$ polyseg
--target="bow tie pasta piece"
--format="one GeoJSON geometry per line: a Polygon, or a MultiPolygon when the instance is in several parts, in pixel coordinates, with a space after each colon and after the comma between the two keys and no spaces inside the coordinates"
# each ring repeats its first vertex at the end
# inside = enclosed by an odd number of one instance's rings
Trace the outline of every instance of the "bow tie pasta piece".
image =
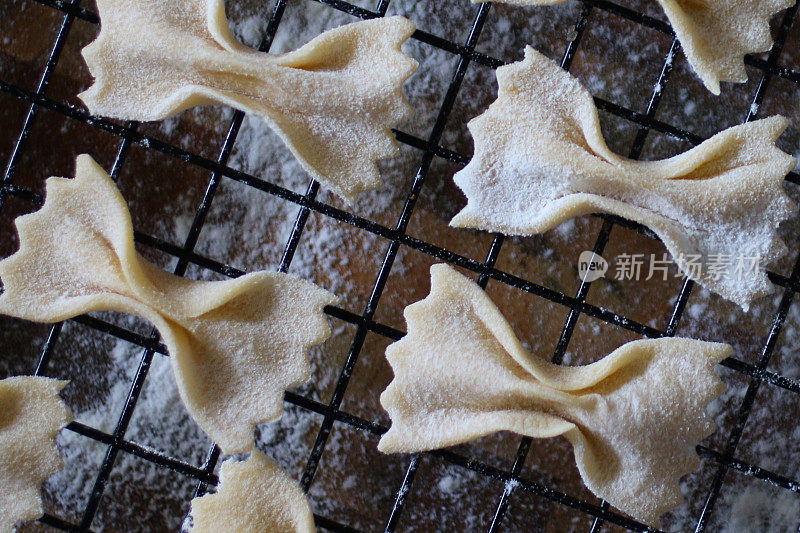
{"type": "Polygon", "coordinates": [[[191,513],[193,521],[192,533],[216,533],[220,532],[259,533],[263,532],[286,533],[311,533],[315,531],[314,520],[308,500],[296,481],[292,479],[273,461],[256,449],[246,461],[227,460],[221,467],[219,491],[191,500],[191,513]]]}
{"type": "Polygon", "coordinates": [[[82,51],[95,83],[79,95],[92,113],[139,121],[160,120],[193,106],[223,104],[257,115],[276,131],[308,174],[352,204],[361,190],[379,188],[382,183],[375,161],[396,155],[400,149],[390,129],[413,113],[401,87],[416,69],[418,63],[400,51],[400,46],[415,30],[413,23],[403,17],[389,17],[353,23],[325,32],[297,50],[286,54],[262,53],[238,43],[229,30],[222,0],[97,0],[102,27],[98,38],[82,51]]]}
{"type": "Polygon", "coordinates": [[[0,380],[0,533],[12,532],[18,523],[35,520],[43,515],[40,487],[47,478],[57,472],[63,465],[55,443],[55,436],[73,417],[58,395],[67,382],[41,377],[21,376],[0,380]]]}
{"type": "Polygon", "coordinates": [[[725,389],[712,368],[732,352],[729,345],[679,338],[632,341],[596,363],[581,367],[558,366],[526,352],[495,305],[478,286],[445,264],[431,267],[431,291],[429,297],[406,308],[407,336],[387,348],[386,355],[395,377],[379,399],[392,420],[391,428],[382,438],[377,448],[386,453],[427,451],[457,444],[503,430],[541,439],[562,435],[572,443],[578,468],[587,488],[619,509],[649,524],[657,524],[660,515],[682,502],[679,478],[700,466],[694,446],[713,431],[714,425],[705,407],[725,389]]]}
{"type": "Polygon", "coordinates": [[[47,179],[45,205],[40,211],[16,219],[21,246],[17,253],[0,262],[0,274],[6,291],[0,297],[0,313],[38,322],[56,322],[91,311],[114,310],[137,315],[155,324],[168,349],[180,395],[193,419],[227,453],[243,453],[252,449],[254,425],[281,417],[284,390],[307,380],[310,371],[307,355],[310,347],[324,342],[331,333],[322,307],[336,302],[335,296],[307,281],[285,274],[261,271],[230,280],[209,282],[189,280],[167,273],[140,257],[134,247],[131,219],[125,201],[107,174],[87,155],[78,156],[75,179],[55,178],[47,179]]]}
{"type": "Polygon", "coordinates": [[[615,214],[650,227],[662,240],[681,270],[689,277],[747,310],[751,301],[773,291],[764,267],[787,252],[777,233],[778,225],[797,211],[782,188],[783,179],[794,166],[795,160],[773,144],[788,124],[785,118],[777,116],[729,128],[689,151],[662,161],[636,161],[613,154],[603,139],[593,98],[578,80],[529,46],[522,61],[497,69],[499,96],[486,112],[468,123],[475,143],[475,153],[470,163],[453,177],[468,199],[468,205],[451,220],[451,225],[522,235],[541,233],[570,218],[599,211],[615,214]]]}
{"type": "MultiPolygon", "coordinates": [[[[691,66],[709,91],[716,95],[720,94],[720,81],[743,83],[748,80],[744,64],[744,56],[748,54],[769,51],[773,42],[770,30],[770,18],[778,12],[794,4],[794,0],[657,0],[666,14],[691,66]]],[[[496,0],[501,3],[525,5],[552,5],[564,0],[496,0]]]]}

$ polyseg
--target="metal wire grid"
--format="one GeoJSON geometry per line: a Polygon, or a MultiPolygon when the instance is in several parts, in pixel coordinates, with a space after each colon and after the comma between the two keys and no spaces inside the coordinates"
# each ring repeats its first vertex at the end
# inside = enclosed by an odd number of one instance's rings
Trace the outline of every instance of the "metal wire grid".
{"type": "MultiPolygon", "coordinates": [[[[48,85],[75,18],[98,24],[98,15],[80,6],[80,0],[36,0],[63,13],[63,19],[35,91],[30,91],[0,79],[0,90],[31,104],[0,183],[0,209],[9,195],[40,206],[44,199],[37,193],[14,184],[16,166],[41,107],[116,135],[121,139],[110,175],[116,180],[133,143],[183,160],[212,174],[183,246],[177,246],[136,230],[136,242],[178,258],[174,273],[182,276],[190,264],[234,278],[245,272],[193,252],[218,186],[224,176],[301,206],[278,268],[287,272],[311,210],[390,241],[367,303],[361,315],[332,305],[325,310],[331,317],[355,325],[356,332],[329,404],[322,403],[289,391],[285,400],[324,417],[300,482],[305,491],[311,486],[333,425],[339,422],[379,437],[387,428],[339,409],[368,330],[396,341],[404,332],[372,320],[400,246],[408,247],[479,274],[479,284],[484,288],[491,279],[570,308],[552,359],[556,364],[561,362],[581,313],[650,338],[674,335],[694,285],[685,279],[674,304],[668,326],[662,331],[585,302],[590,283],[581,283],[574,297],[494,268],[505,237],[495,234],[484,263],[479,262],[404,233],[432,162],[436,156],[464,166],[470,158],[442,147],[439,142],[471,61],[496,69],[504,62],[474,50],[491,8],[489,3],[479,6],[463,45],[419,30],[412,37],[454,55],[455,71],[427,140],[396,130],[398,140],[421,151],[420,164],[394,229],[315,200],[320,186],[312,180],[302,195],[227,166],[244,114],[235,112],[216,161],[140,133],[136,121],[121,125],[87,114],[83,109],[47,98],[48,85]]],[[[90,531],[118,453],[131,454],[196,480],[195,497],[219,481],[214,473],[220,450],[213,445],[199,467],[124,438],[155,353],[167,355],[155,331],[148,337],[89,316],[80,316],[75,321],[143,348],[139,365],[114,431],[107,433],[74,421],[67,428],[108,447],[78,525],[48,514],[40,522],[64,531],[90,531]]],[[[789,277],[769,271],[770,280],[784,290],[756,365],[731,357],[721,364],[748,377],[750,381],[723,451],[697,446],[698,454],[717,465],[695,530],[705,531],[728,471],[733,470],[800,494],[800,482],[737,459],[736,451],[762,381],[800,395],[800,383],[766,369],[796,292],[800,291],[800,253],[789,277]]],[[[610,509],[607,503],[594,504],[520,476],[532,439],[522,437],[514,462],[507,468],[500,468],[446,449],[411,456],[384,530],[394,531],[403,512],[421,459],[427,455],[504,482],[488,531],[499,531],[510,499],[518,488],[594,517],[590,532],[600,531],[606,521],[633,531],[653,531],[648,527],[610,509]]],[[[654,118],[680,47],[669,25],[607,0],[581,0],[582,8],[560,64],[568,70],[594,10],[602,10],[674,37],[644,114],[595,97],[597,107],[640,126],[628,156],[639,157],[649,132],[655,130],[698,145],[704,138],[654,118]]],[[[800,84],[800,72],[778,64],[798,7],[794,5],[783,16],[774,45],[766,60],[748,56],[745,63],[761,72],[746,121],[754,119],[774,76],[800,84]]],[[[593,249],[601,255],[616,224],[656,239],[649,229],[614,216],[600,215],[604,220],[593,249]]],[[[341,0],[315,0],[361,19],[385,16],[391,0],[378,0],[374,11],[341,0]]],[[[267,23],[261,50],[268,52],[289,0],[278,0],[267,23]]],[[[54,324],[46,340],[34,373],[45,375],[63,324],[54,324]]],[[[316,514],[316,526],[333,531],[352,531],[356,529],[316,514]]],[[[792,172],[786,180],[800,185],[800,176],[792,172]]]]}

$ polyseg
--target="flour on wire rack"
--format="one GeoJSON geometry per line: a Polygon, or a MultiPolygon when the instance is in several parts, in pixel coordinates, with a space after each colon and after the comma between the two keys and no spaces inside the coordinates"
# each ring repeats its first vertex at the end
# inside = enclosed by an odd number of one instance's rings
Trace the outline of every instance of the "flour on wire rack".
{"type": "MultiPolygon", "coordinates": [[[[276,268],[298,211],[296,206],[249,187],[224,179],[198,243],[198,252],[246,270],[276,268]]],[[[94,527],[115,530],[135,522],[157,530],[178,528],[187,510],[194,481],[120,452],[94,527]]],[[[156,355],[126,437],[194,464],[200,464],[211,442],[190,420],[179,400],[168,358],[156,355]]],[[[344,231],[341,225],[312,213],[291,266],[291,273],[316,281],[346,299],[352,288],[341,272],[365,267],[368,257],[380,256],[385,243],[344,231]]],[[[478,49],[510,61],[520,59],[524,44],[531,44],[554,59],[562,53],[580,6],[576,1],[549,8],[494,7],[478,49]]],[[[412,495],[402,523],[450,523],[470,530],[485,527],[484,519],[499,495],[498,487],[473,472],[441,465],[428,486],[434,495],[412,495]],[[415,497],[425,498],[430,505],[414,505],[415,497]]],[[[795,494],[731,473],[715,514],[726,532],[749,530],[784,531],[794,527],[800,509],[795,494]]],[[[229,165],[300,193],[306,192],[307,177],[277,138],[261,121],[246,116],[229,165]]],[[[68,468],[47,482],[47,497],[62,514],[79,518],[107,448],[66,430],[60,438],[68,468]]],[[[634,82],[649,92],[650,80],[644,75],[632,81],[626,71],[597,73],[588,66],[602,64],[589,51],[599,43],[618,43],[627,50],[626,61],[650,65],[665,49],[653,43],[639,48],[633,34],[604,31],[599,23],[575,59],[582,81],[613,101],[628,104],[623,88],[634,82]]],[[[356,441],[335,428],[323,457],[325,475],[319,473],[309,492],[316,512],[335,517],[341,503],[332,502],[333,495],[360,490],[363,471],[350,468],[353,457],[369,454],[377,440],[356,441]]],[[[454,56],[411,41],[406,50],[422,64],[406,88],[417,115],[401,128],[426,138],[456,63],[454,56]]],[[[281,421],[257,427],[257,443],[294,477],[299,477],[321,420],[321,416],[289,405],[281,421]]],[[[127,395],[141,350],[118,340],[107,354],[98,350],[97,357],[109,357],[113,368],[108,391],[75,413],[77,421],[111,432],[127,395]]],[[[751,462],[794,476],[798,466],[790,460],[798,436],[794,429],[766,439],[755,437],[780,423],[768,400],[758,400],[743,442],[750,446],[751,462]]],[[[386,187],[362,194],[353,212],[391,226],[419,161],[419,151],[404,148],[400,157],[384,164],[386,187]]],[[[472,144],[464,124],[483,110],[497,94],[492,71],[476,65],[469,70],[441,144],[467,154],[472,144]]],[[[407,15],[426,31],[462,42],[477,8],[466,0],[440,3],[393,0],[389,13],[407,15]]],[[[271,49],[276,53],[294,49],[322,31],[354,19],[315,2],[290,3],[271,49]]],[[[738,314],[697,288],[688,308],[682,335],[718,340],[718,328],[708,323],[737,321],[738,314]]],[[[229,6],[233,28],[242,41],[253,46],[261,39],[270,4],[253,0],[244,0],[229,6]]],[[[697,473],[683,483],[689,500],[666,521],[675,530],[688,530],[708,487],[708,475],[697,473]]],[[[312,352],[313,388],[303,388],[327,402],[337,373],[322,371],[335,365],[324,348],[312,352]]],[[[188,199],[177,199],[175,220],[163,220],[164,234],[182,243],[194,216],[188,199]]],[[[718,111],[703,109],[699,115],[693,92],[681,90],[674,109],[703,123],[718,123],[718,111]]],[[[624,154],[629,144],[631,125],[602,117],[611,148],[624,154]]],[[[725,415],[740,403],[744,385],[737,381],[715,405],[717,421],[725,426],[725,415]]],[[[783,353],[800,353],[800,312],[795,305],[786,327],[783,353]]],[[[516,496],[509,511],[520,505],[527,514],[545,519],[554,507],[543,499],[516,496]]],[[[390,506],[406,461],[399,457],[392,481],[374,486],[376,500],[390,506]]],[[[344,515],[343,521],[365,529],[376,529],[387,516],[383,510],[344,515]]],[[[353,329],[333,320],[333,341],[346,352],[353,329]]],[[[754,324],[768,324],[777,302],[774,298],[747,318],[754,324]]],[[[578,513],[561,513],[560,531],[585,530],[578,513]]],[[[571,222],[556,229],[557,238],[568,243],[585,226],[571,222]]],[[[653,158],[677,153],[674,142],[655,140],[653,158]]],[[[408,254],[402,248],[391,275],[402,279],[408,254]]],[[[798,376],[798,361],[780,359],[780,370],[798,376]]],[[[160,124],[162,134],[171,137],[177,120],[171,119],[160,124]]],[[[454,211],[462,199],[436,198],[454,211]]],[[[431,178],[425,188],[429,195],[440,190],[440,184],[431,178]]],[[[190,277],[216,277],[201,269],[190,268],[190,277]]],[[[329,203],[337,201],[323,189],[318,198],[329,203]]],[[[577,329],[592,332],[592,326],[581,320],[577,329]]],[[[346,308],[358,311],[364,302],[357,300],[346,308]]],[[[363,273],[369,283],[373,282],[376,270],[363,273]]],[[[745,354],[750,347],[743,341],[736,347],[745,354]]],[[[638,39],[654,35],[636,29],[638,39]]],[[[544,249],[543,258],[553,257],[552,250],[544,249]]],[[[191,137],[179,141],[191,148],[191,137]]]]}

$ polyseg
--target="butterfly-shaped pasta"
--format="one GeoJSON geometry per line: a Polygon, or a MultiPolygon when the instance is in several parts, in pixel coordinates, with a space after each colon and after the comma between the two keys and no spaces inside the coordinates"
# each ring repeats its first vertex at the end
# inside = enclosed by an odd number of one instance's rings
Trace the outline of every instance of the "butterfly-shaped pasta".
{"type": "Polygon", "coordinates": [[[307,281],[282,273],[261,271],[224,281],[193,281],[173,275],[144,260],[134,248],[132,224],[126,203],[113,182],[89,155],[78,156],[75,179],[48,178],[44,208],[15,220],[20,240],[20,251],[0,262],[0,274],[5,290],[0,299],[0,313],[38,322],[58,322],[90,311],[113,310],[143,317],[155,325],[166,344],[181,397],[194,420],[227,453],[244,453],[254,447],[254,425],[281,417],[285,389],[305,381],[309,377],[308,349],[326,340],[331,332],[322,308],[337,301],[334,295],[307,281]]]}
{"type": "Polygon", "coordinates": [[[452,225],[525,236],[543,232],[570,218],[595,212],[612,213],[649,227],[660,237],[684,274],[746,309],[751,301],[773,291],[764,267],[787,252],[777,233],[778,225],[796,212],[796,207],[782,188],[783,179],[793,167],[796,160],[775,147],[775,141],[788,124],[786,118],[776,116],[729,128],[685,153],[660,161],[634,161],[614,154],[604,142],[593,98],[580,82],[546,57],[529,47],[523,61],[496,69],[500,93],[488,110],[468,124],[476,145],[471,162],[453,178],[468,198],[468,205],[450,221],[452,225]]]}
{"type": "Polygon", "coordinates": [[[398,154],[399,148],[390,130],[413,112],[402,91],[403,82],[415,71],[418,64],[399,49],[416,27],[403,17],[390,17],[353,23],[325,32],[297,50],[282,54],[262,53],[238,43],[229,29],[222,0],[97,0],[102,27],[98,38],[83,50],[83,55],[96,82],[80,96],[91,112],[111,117],[144,121],[163,119],[192,106],[216,104],[228,105],[258,116],[276,131],[306,171],[325,186],[352,203],[361,190],[378,188],[382,183],[375,161],[398,154]]]}
{"type": "Polygon", "coordinates": [[[649,339],[630,342],[595,363],[580,367],[558,366],[525,351],[500,312],[482,289],[447,265],[434,265],[431,269],[431,291],[429,297],[406,308],[407,336],[387,348],[386,355],[395,377],[379,399],[393,422],[378,447],[386,453],[426,451],[459,444],[503,429],[539,439],[562,435],[571,441],[579,471],[588,489],[623,511],[649,524],[657,524],[660,515],[682,502],[679,478],[700,466],[694,446],[715,429],[705,407],[725,389],[712,367],[732,352],[729,345],[682,338],[649,339]]]}

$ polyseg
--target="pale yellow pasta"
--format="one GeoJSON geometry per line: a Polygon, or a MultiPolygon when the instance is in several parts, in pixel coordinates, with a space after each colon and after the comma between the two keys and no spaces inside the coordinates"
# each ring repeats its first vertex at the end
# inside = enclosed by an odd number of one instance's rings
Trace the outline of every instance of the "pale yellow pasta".
{"type": "MultiPolygon", "coordinates": [[[[720,81],[743,83],[748,80],[743,58],[746,54],[769,51],[773,42],[770,31],[770,18],[779,11],[792,6],[795,0],[656,0],[667,16],[689,62],[705,85],[714,94],[720,94],[720,81]]],[[[565,0],[492,0],[501,3],[525,5],[554,5],[565,0]]]]}
{"type": "Polygon", "coordinates": [[[35,520],[42,516],[41,484],[62,467],[62,461],[55,443],[56,434],[72,419],[71,414],[57,394],[68,382],[41,377],[21,376],[0,380],[0,533],[12,532],[19,523],[35,520]]]}
{"type": "Polygon", "coordinates": [[[265,54],[240,44],[230,32],[222,0],[97,0],[102,29],[97,39],[83,50],[83,56],[96,82],[80,96],[91,112],[112,117],[144,121],[162,119],[197,105],[224,104],[258,116],[274,129],[310,175],[351,203],[361,190],[378,188],[382,183],[375,161],[398,154],[399,148],[391,130],[413,112],[402,91],[403,82],[415,71],[418,64],[399,49],[416,27],[403,17],[390,17],[353,23],[325,32],[298,50],[283,54],[265,54]]]}
{"type": "Polygon", "coordinates": [[[730,345],[680,338],[649,339],[630,342],[595,363],[580,367],[558,366],[525,350],[500,312],[480,287],[445,264],[431,267],[431,291],[429,297],[406,308],[407,336],[387,348],[386,355],[395,377],[379,400],[392,419],[391,429],[380,439],[379,450],[389,453],[426,451],[462,443],[503,429],[539,439],[564,435],[572,444],[579,471],[588,489],[624,512],[649,524],[657,524],[660,515],[682,502],[679,479],[700,465],[694,446],[715,429],[705,407],[725,389],[713,370],[714,365],[731,353],[730,345]]]}
{"type": "Polygon", "coordinates": [[[223,532],[240,533],[311,533],[315,532],[314,521],[308,500],[298,484],[285,473],[271,459],[255,449],[246,461],[227,460],[221,467],[220,484],[216,493],[193,499],[191,505],[193,524],[192,533],[219,533],[223,532]]]}
{"type": "Polygon", "coordinates": [[[729,128],[685,153],[660,161],[635,161],[614,154],[604,142],[592,96],[577,79],[529,46],[522,61],[497,69],[499,96],[487,111],[468,123],[475,143],[475,153],[470,163],[453,178],[468,198],[467,206],[451,220],[452,225],[525,236],[547,231],[567,219],[595,212],[612,213],[648,226],[660,237],[680,269],[690,278],[746,309],[752,300],[774,291],[764,267],[786,253],[786,247],[777,234],[778,225],[797,211],[781,185],[796,160],[775,147],[775,141],[787,125],[787,120],[779,115],[729,128]]]}
{"type": "Polygon", "coordinates": [[[0,298],[0,313],[40,322],[56,322],[92,311],[113,310],[140,316],[154,323],[166,344],[180,395],[193,419],[227,453],[248,452],[253,446],[255,424],[278,418],[282,414],[284,390],[309,378],[308,349],[325,341],[331,332],[322,308],[337,301],[333,295],[307,281],[282,273],[261,271],[224,281],[192,281],[170,274],[143,259],[134,248],[131,219],[125,201],[107,174],[87,155],[78,156],[75,179],[48,178],[46,202],[43,209],[15,220],[20,239],[20,251],[0,262],[0,273],[5,291],[0,298]]]}

